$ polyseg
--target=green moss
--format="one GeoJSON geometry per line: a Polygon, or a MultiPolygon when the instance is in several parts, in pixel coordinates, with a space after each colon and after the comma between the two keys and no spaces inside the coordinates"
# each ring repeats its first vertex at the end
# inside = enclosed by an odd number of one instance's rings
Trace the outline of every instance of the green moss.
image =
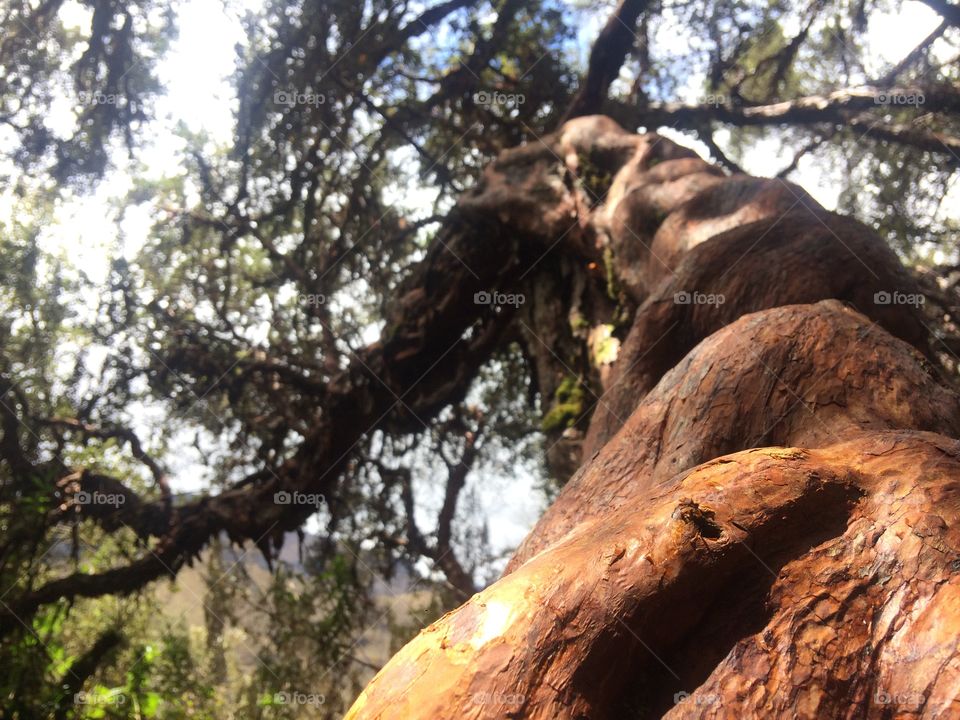
{"type": "Polygon", "coordinates": [[[544,416],[541,422],[542,430],[548,433],[572,427],[583,412],[584,390],[579,380],[572,377],[565,377],[554,393],[555,402],[552,407],[544,416]]]}
{"type": "Polygon", "coordinates": [[[548,433],[569,428],[575,423],[581,412],[581,404],[568,403],[554,405],[551,409],[543,418],[541,423],[541,427],[543,431],[548,433]]]}
{"type": "Polygon", "coordinates": [[[612,318],[612,322],[616,330],[622,330],[631,326],[633,318],[633,314],[631,310],[627,305],[618,303],[612,318]]]}
{"type": "Polygon", "coordinates": [[[555,393],[555,397],[558,402],[573,402],[582,403],[584,396],[584,390],[579,379],[567,376],[559,385],[555,393]]]}

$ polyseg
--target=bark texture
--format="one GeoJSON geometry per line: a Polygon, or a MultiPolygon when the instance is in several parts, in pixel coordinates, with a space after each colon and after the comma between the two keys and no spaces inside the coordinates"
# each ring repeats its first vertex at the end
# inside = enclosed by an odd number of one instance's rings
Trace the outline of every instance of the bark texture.
{"type": "Polygon", "coordinates": [[[747,448],[770,446],[825,447],[860,431],[910,428],[943,432],[951,436],[960,435],[960,404],[955,394],[939,385],[925,359],[914,348],[895,340],[865,317],[832,300],[810,305],[791,305],[745,316],[707,339],[677,365],[641,401],[624,426],[569,483],[511,559],[509,572],[586,520],[601,517],[609,510],[637,503],[681,472],[724,454],[747,448]]]}
{"type": "MultiPolygon", "coordinates": [[[[960,612],[960,442],[960,400],[928,362],[927,333],[921,312],[902,299],[918,292],[894,254],[870,228],[821,208],[800,188],[781,181],[726,174],[658,135],[630,135],[606,117],[572,120],[541,144],[509,152],[485,176],[481,197],[508,235],[514,217],[517,236],[550,238],[574,259],[602,255],[630,325],[621,344],[589,357],[598,385],[585,438],[574,425],[558,441],[581,466],[516,553],[502,578],[420,633],[375,677],[348,714],[349,718],[567,718],[743,717],[838,718],[960,717],[960,661],[955,644],[960,612]]],[[[527,331],[564,347],[564,326],[529,308],[527,331]]],[[[542,393],[553,368],[545,352],[535,360],[542,393]]],[[[578,295],[592,320],[604,305],[583,289],[578,295]]]]}
{"type": "Polygon", "coordinates": [[[680,476],[642,501],[610,512],[528,562],[422,632],[396,656],[363,693],[348,717],[438,718],[443,717],[617,718],[626,717],[905,717],[905,704],[919,717],[956,716],[960,673],[956,660],[955,620],[960,599],[960,500],[957,490],[959,444],[940,435],[891,431],[874,433],[824,449],[766,448],[725,456],[680,476]],[[691,692],[685,702],[674,703],[675,694],[691,692]]]}

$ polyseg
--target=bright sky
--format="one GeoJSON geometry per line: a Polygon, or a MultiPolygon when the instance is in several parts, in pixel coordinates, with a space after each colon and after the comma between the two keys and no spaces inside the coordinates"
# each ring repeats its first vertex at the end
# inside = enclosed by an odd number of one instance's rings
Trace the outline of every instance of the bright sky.
{"type": "MultiPolygon", "coordinates": [[[[230,142],[235,101],[227,77],[233,70],[235,44],[243,38],[238,17],[225,14],[221,0],[189,0],[180,4],[179,37],[158,69],[167,94],[157,100],[157,118],[143,137],[149,140],[140,157],[151,175],[159,177],[180,173],[176,150],[180,144],[174,133],[175,124],[183,121],[192,131],[205,131],[218,143],[230,142]]],[[[121,224],[112,201],[122,198],[131,185],[127,167],[121,167],[100,185],[93,197],[67,199],[58,206],[54,221],[42,235],[44,249],[61,256],[96,282],[105,279],[109,257],[118,250],[129,257],[142,245],[150,228],[148,207],[126,207],[121,224]]],[[[543,508],[530,476],[518,478],[499,478],[480,489],[482,504],[490,514],[493,540],[497,548],[517,544],[543,508]]],[[[899,60],[937,25],[937,16],[921,2],[904,2],[900,15],[871,15],[868,39],[869,55],[879,68],[899,60]]],[[[836,180],[812,159],[801,160],[796,180],[828,208],[835,207],[838,191],[836,180]]],[[[172,482],[176,491],[194,490],[203,484],[203,457],[191,448],[184,448],[187,455],[180,459],[172,482]]],[[[754,148],[745,160],[745,169],[757,175],[771,175],[789,163],[789,158],[778,157],[773,142],[754,148]]],[[[584,24],[580,32],[584,57],[605,16],[597,15],[593,22],[584,24]]],[[[70,0],[64,10],[79,25],[87,22],[87,9],[75,0],[70,0]]],[[[691,76],[686,87],[692,98],[699,94],[703,79],[691,76]]],[[[674,132],[670,135],[707,156],[706,148],[674,132]]],[[[686,42],[681,36],[675,36],[678,43],[686,42]]]]}

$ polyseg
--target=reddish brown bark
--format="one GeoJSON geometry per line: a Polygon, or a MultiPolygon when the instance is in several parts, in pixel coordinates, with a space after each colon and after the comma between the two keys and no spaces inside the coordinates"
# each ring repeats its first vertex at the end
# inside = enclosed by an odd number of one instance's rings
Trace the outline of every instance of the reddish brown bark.
{"type": "Polygon", "coordinates": [[[740,452],[703,465],[638,503],[615,510],[547,550],[423,631],[390,662],[359,698],[348,718],[593,718],[648,717],[878,717],[903,716],[908,703],[919,717],[950,717],[960,710],[955,633],[960,581],[955,566],[960,555],[959,443],[936,435],[913,432],[877,432],[825,449],[770,448],[740,452]],[[692,692],[694,697],[674,706],[675,694],[692,692]]]}
{"type": "Polygon", "coordinates": [[[516,151],[486,176],[485,198],[499,182],[504,220],[550,196],[545,213],[526,215],[518,229],[529,235],[563,231],[562,213],[577,215],[576,246],[606,248],[623,287],[638,306],[615,363],[596,368],[603,385],[583,446],[582,466],[518,550],[502,579],[426,629],[394,657],[355,703],[349,718],[960,717],[960,667],[955,638],[960,616],[960,448],[960,402],[928,362],[923,317],[909,304],[884,302],[881,293],[916,292],[896,257],[871,230],[852,220],[827,212],[795,185],[743,176],[728,177],[667,140],[626,133],[606,118],[580,118],[542,142],[576,180],[565,185],[548,182],[550,161],[539,147],[516,151]],[[577,182],[587,176],[587,167],[610,174],[606,194],[590,195],[577,182]],[[722,303],[684,302],[682,292],[723,299],[722,303]]]}
{"type": "Polygon", "coordinates": [[[922,356],[858,314],[831,300],[812,305],[792,305],[746,316],[708,338],[672,370],[640,402],[623,427],[570,482],[514,555],[507,570],[512,570],[586,520],[603,516],[608,511],[643,500],[677,473],[727,453],[752,447],[775,446],[825,447],[863,430],[898,429],[935,430],[953,436],[960,434],[960,402],[952,392],[940,386],[922,356]]]}

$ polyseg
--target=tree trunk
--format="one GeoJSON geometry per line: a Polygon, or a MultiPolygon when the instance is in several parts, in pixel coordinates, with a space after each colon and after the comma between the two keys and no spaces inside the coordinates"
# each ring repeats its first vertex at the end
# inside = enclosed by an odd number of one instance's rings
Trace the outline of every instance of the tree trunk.
{"type": "MultiPolygon", "coordinates": [[[[629,134],[604,117],[575,119],[539,144],[505,153],[461,206],[490,213],[523,237],[553,237],[561,252],[588,241],[605,254],[617,281],[637,308],[623,346],[592,358],[603,388],[582,442],[575,430],[557,438],[583,464],[512,558],[504,577],[420,633],[374,678],[348,714],[348,718],[959,717],[960,677],[955,631],[960,627],[960,453],[960,403],[928,363],[927,336],[913,283],[889,248],[867,227],[824,210],[798,187],[776,180],[727,175],[664,138],[629,134]],[[573,241],[563,238],[571,218],[578,227],[573,241]]],[[[545,313],[532,310],[521,321],[532,336],[543,337],[545,313]]],[[[537,356],[541,394],[550,397],[548,364],[537,356]]]]}

